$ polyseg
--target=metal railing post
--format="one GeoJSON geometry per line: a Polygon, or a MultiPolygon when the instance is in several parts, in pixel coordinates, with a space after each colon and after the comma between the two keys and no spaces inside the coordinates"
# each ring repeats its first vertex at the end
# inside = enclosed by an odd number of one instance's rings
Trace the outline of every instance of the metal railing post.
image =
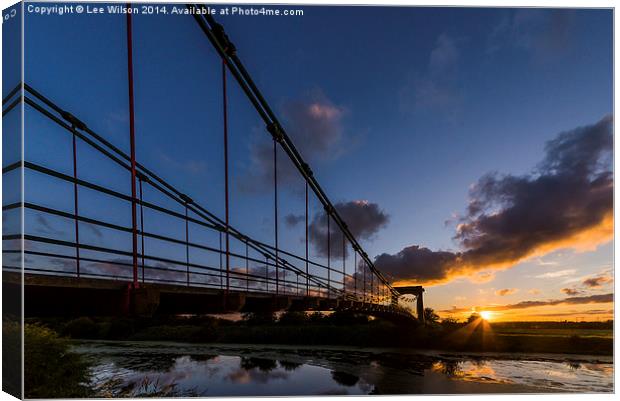
{"type": "Polygon", "coordinates": [[[127,49],[128,71],[128,85],[129,107],[130,139],[131,182],[131,198],[132,220],[132,247],[133,253],[132,257],[133,263],[133,287],[136,288],[139,286],[138,281],[138,267],[137,244],[137,228],[136,205],[136,170],[135,147],[135,126],[134,103],[134,87],[133,64],[132,14],[128,12],[126,16],[127,34],[127,49]]]}

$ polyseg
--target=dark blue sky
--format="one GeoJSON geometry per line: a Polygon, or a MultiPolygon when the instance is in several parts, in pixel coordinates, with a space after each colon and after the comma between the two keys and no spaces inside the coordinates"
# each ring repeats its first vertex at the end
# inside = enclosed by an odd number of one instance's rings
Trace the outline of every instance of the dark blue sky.
{"type": "MultiPolygon", "coordinates": [[[[462,213],[467,206],[469,186],[490,171],[514,174],[529,173],[544,156],[544,144],[560,132],[596,122],[612,111],[612,12],[608,10],[559,10],[372,7],[303,7],[303,17],[217,17],[238,49],[238,54],[267,98],[312,164],[317,177],[333,201],[369,200],[389,215],[389,222],[364,243],[370,255],[395,252],[414,243],[434,249],[455,249],[453,224],[444,224],[454,214],[462,213]],[[302,136],[308,129],[302,123],[317,124],[326,133],[321,146],[302,136]],[[315,120],[304,119],[313,105],[320,108],[315,120]]],[[[223,210],[221,62],[191,16],[134,16],[134,40],[137,159],[222,217],[223,210]]],[[[118,15],[39,16],[26,13],[25,41],[25,81],[86,122],[94,130],[124,150],[128,150],[128,122],[125,17],[118,15]]],[[[261,149],[271,142],[262,122],[229,76],[232,224],[270,243],[273,216],[271,192],[249,188],[248,180],[261,183],[261,149]]],[[[69,173],[70,137],[50,134],[54,129],[40,117],[28,115],[27,154],[69,173]]],[[[127,192],[128,184],[106,168],[93,168],[96,156],[81,146],[79,173],[127,192]]],[[[302,181],[297,177],[288,182],[281,198],[281,216],[303,213],[302,181]]],[[[301,228],[283,225],[287,245],[301,253],[301,228]]],[[[111,207],[92,199],[92,217],[111,207]]]]}

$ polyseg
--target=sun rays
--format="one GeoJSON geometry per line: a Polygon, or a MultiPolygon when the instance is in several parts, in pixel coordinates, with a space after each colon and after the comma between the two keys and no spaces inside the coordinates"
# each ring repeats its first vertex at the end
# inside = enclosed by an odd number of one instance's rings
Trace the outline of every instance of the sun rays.
{"type": "Polygon", "coordinates": [[[483,350],[489,350],[493,349],[495,342],[495,335],[489,320],[493,318],[493,313],[489,311],[483,311],[478,313],[476,312],[472,313],[468,320],[468,324],[448,336],[449,341],[459,346],[463,346],[467,344],[472,345],[483,350]]]}

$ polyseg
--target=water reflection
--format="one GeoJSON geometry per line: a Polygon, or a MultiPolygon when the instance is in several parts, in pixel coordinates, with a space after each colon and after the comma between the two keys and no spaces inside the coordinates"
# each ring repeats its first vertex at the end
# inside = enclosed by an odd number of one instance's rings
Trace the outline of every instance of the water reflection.
{"type": "Polygon", "coordinates": [[[480,360],[473,360],[465,362],[461,361],[447,360],[445,361],[439,361],[434,363],[431,370],[435,372],[440,372],[452,378],[468,381],[506,383],[510,383],[510,380],[501,380],[496,374],[495,370],[487,362],[480,360]]]}
{"type": "Polygon", "coordinates": [[[289,377],[289,373],[284,371],[276,371],[272,372],[276,367],[276,361],[268,361],[273,363],[273,365],[263,363],[262,367],[258,367],[250,365],[242,358],[239,368],[229,373],[226,377],[226,379],[238,384],[248,384],[253,382],[256,383],[266,384],[278,380],[287,380],[289,377]]]}
{"type": "Polygon", "coordinates": [[[345,372],[337,371],[332,371],[332,379],[336,382],[344,386],[350,387],[355,385],[359,382],[359,377],[345,372]]]}
{"type": "Polygon", "coordinates": [[[301,366],[302,366],[302,364],[293,362],[280,360],[279,362],[278,360],[279,365],[285,370],[288,371],[293,371],[301,366]]]}
{"type": "Polygon", "coordinates": [[[251,370],[257,368],[263,372],[269,372],[277,368],[277,361],[275,360],[260,358],[241,358],[240,367],[246,370],[251,370]]]}
{"type": "Polygon", "coordinates": [[[593,360],[491,359],[487,356],[400,352],[327,349],[315,348],[283,349],[246,346],[220,346],[165,343],[89,342],[78,344],[73,348],[95,361],[93,384],[97,389],[99,397],[182,396],[264,396],[339,394],[408,394],[423,393],[434,394],[492,392],[503,393],[560,391],[581,392],[613,392],[613,364],[593,360]]]}
{"type": "MultiPolygon", "coordinates": [[[[258,357],[249,357],[201,355],[177,355],[169,354],[155,356],[150,352],[143,355],[132,353],[120,353],[108,344],[109,352],[102,352],[101,346],[91,358],[98,363],[93,370],[93,384],[97,391],[97,397],[131,397],[154,396],[164,397],[183,396],[259,396],[335,394],[368,394],[373,387],[362,381],[359,377],[342,372],[334,372],[326,368],[283,360],[258,357]]],[[[80,346],[79,351],[83,352],[85,348],[80,346]]]]}
{"type": "Polygon", "coordinates": [[[498,383],[524,385],[553,391],[588,392],[608,392],[613,390],[613,364],[602,364],[584,363],[569,361],[564,363],[547,361],[501,360],[490,360],[470,360],[460,361],[450,360],[436,361],[432,366],[431,370],[460,380],[477,382],[484,381],[498,383]]]}

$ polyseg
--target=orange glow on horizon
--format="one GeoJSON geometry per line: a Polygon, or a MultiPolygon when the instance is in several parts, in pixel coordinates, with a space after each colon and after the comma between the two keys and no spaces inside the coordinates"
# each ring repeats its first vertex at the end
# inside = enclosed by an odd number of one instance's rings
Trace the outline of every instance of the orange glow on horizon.
{"type": "MultiPolygon", "coordinates": [[[[613,303],[609,303],[570,305],[562,304],[558,305],[540,306],[528,308],[514,309],[508,309],[500,311],[486,311],[483,307],[478,308],[483,312],[478,312],[484,320],[490,320],[484,317],[483,313],[491,312],[490,322],[528,321],[605,321],[614,319],[613,303]]],[[[437,312],[440,318],[454,318],[458,320],[465,320],[472,314],[472,310],[455,312],[441,311],[437,312]]]]}

